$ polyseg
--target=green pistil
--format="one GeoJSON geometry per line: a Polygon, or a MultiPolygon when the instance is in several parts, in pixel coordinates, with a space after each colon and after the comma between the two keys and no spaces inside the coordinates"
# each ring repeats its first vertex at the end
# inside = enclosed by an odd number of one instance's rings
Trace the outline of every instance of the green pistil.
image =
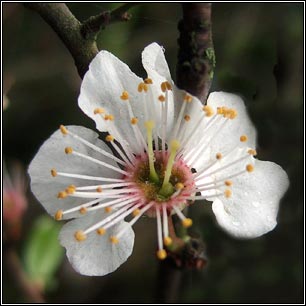
{"type": "Polygon", "coordinates": [[[169,182],[171,175],[174,162],[177,151],[180,145],[180,143],[176,140],[172,140],[171,143],[170,150],[170,154],[167,165],[163,182],[162,186],[159,192],[160,195],[168,197],[173,194],[174,190],[174,189],[173,185],[169,182]]]}
{"type": "Polygon", "coordinates": [[[149,168],[150,172],[149,177],[151,182],[155,183],[159,183],[159,177],[155,169],[154,165],[154,161],[153,142],[152,131],[154,127],[154,122],[152,121],[147,121],[146,120],[145,125],[147,132],[148,153],[149,161],[149,168]]]}

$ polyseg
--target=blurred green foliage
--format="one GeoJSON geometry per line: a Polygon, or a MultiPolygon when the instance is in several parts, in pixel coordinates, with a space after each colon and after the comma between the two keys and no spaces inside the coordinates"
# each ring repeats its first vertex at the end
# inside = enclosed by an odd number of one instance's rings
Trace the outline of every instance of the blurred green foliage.
{"type": "MultiPolygon", "coordinates": [[[[303,213],[304,209],[303,198],[304,187],[303,176],[303,15],[303,3],[213,3],[213,36],[216,58],[216,63],[212,91],[223,90],[243,94],[251,117],[258,131],[258,159],[275,161],[286,170],[290,178],[291,186],[281,204],[278,220],[278,225],[274,231],[262,237],[247,241],[233,239],[219,229],[209,205],[194,205],[189,213],[194,220],[193,233],[202,236],[207,245],[209,264],[205,271],[186,271],[182,273],[181,284],[176,294],[176,301],[180,303],[301,303],[303,299],[303,213]]],[[[94,123],[84,115],[77,105],[80,81],[70,55],[56,35],[39,16],[15,3],[4,3],[3,8],[3,66],[4,90],[11,103],[3,116],[3,152],[6,157],[19,159],[27,165],[42,143],[61,123],[83,125],[94,129],[94,123]]],[[[153,303],[156,299],[158,264],[154,256],[156,243],[155,224],[152,220],[143,219],[135,226],[136,238],[134,253],[119,270],[108,276],[91,278],[78,275],[65,260],[57,275],[58,288],[48,294],[47,300],[51,302],[68,303],[153,303]]],[[[100,32],[98,44],[100,49],[107,49],[128,64],[135,73],[145,76],[140,59],[142,49],[153,40],[164,46],[174,80],[177,51],[177,24],[181,16],[181,6],[175,3],[147,3],[138,5],[129,11],[134,15],[130,22],[110,25],[100,32]]],[[[70,10],[81,20],[120,4],[90,3],[69,3],[70,10]]],[[[6,302],[19,302],[14,284],[7,282],[4,293],[6,302]]],[[[33,217],[43,213],[41,206],[32,199],[26,222],[32,222],[33,217]]]]}
{"type": "Polygon", "coordinates": [[[36,219],[25,242],[23,253],[23,258],[25,271],[30,280],[35,283],[45,291],[55,286],[55,277],[54,275],[62,261],[64,253],[63,249],[59,244],[58,237],[61,225],[45,215],[36,219]]]}

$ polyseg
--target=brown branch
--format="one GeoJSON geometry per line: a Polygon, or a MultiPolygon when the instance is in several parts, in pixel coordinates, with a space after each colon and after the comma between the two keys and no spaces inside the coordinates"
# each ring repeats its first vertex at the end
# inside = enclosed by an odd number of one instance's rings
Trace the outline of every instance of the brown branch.
{"type": "Polygon", "coordinates": [[[179,26],[180,36],[178,40],[179,48],[177,68],[177,83],[179,87],[184,89],[196,96],[203,102],[206,100],[211,84],[213,76],[213,71],[215,64],[215,56],[213,46],[211,30],[211,3],[183,3],[183,19],[180,21],[179,26]]]}
{"type": "Polygon", "coordinates": [[[98,52],[96,41],[93,39],[85,39],[81,33],[81,24],[71,12],[67,6],[63,3],[24,3],[24,6],[37,12],[53,29],[61,39],[73,57],[80,77],[82,78],[88,69],[89,64],[98,52]]]}
{"type": "Polygon", "coordinates": [[[84,38],[95,38],[97,34],[101,29],[110,24],[116,22],[122,21],[126,21],[130,20],[131,16],[127,11],[131,8],[140,3],[127,3],[111,11],[105,11],[95,16],[92,16],[83,22],[81,29],[82,34],[84,38]]]}

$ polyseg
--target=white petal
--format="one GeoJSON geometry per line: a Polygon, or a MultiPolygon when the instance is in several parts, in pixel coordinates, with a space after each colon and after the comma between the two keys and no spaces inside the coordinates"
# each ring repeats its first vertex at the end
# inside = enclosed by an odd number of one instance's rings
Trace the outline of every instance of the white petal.
{"type": "Polygon", "coordinates": [[[149,77],[152,78],[154,83],[158,82],[160,79],[160,84],[162,79],[164,81],[172,82],[171,76],[167,62],[164,55],[164,50],[161,46],[156,43],[152,43],[149,45],[143,50],[142,55],[142,62],[144,67],[147,72],[149,77]]]}
{"type": "Polygon", "coordinates": [[[107,114],[112,114],[115,119],[114,123],[121,135],[126,141],[133,152],[137,153],[139,150],[132,127],[126,103],[131,103],[134,114],[138,119],[138,124],[143,130],[144,114],[144,93],[138,93],[138,84],[144,81],[133,73],[126,64],[110,53],[106,51],[100,51],[90,64],[88,72],[85,75],[81,86],[81,90],[78,102],[81,109],[91,118],[95,121],[97,129],[101,131],[109,131],[108,121],[104,120],[101,115],[94,115],[94,109],[103,107],[107,114]],[[129,102],[123,101],[120,97],[123,91],[129,92],[129,102]]]}
{"type": "Polygon", "coordinates": [[[215,111],[219,107],[224,106],[230,108],[234,108],[238,114],[236,118],[232,120],[228,120],[225,127],[215,136],[214,140],[211,144],[212,154],[216,154],[218,152],[224,153],[238,146],[247,146],[255,149],[256,145],[256,131],[249,117],[244,103],[242,99],[238,95],[222,92],[214,92],[209,95],[207,104],[211,106],[215,111]],[[248,141],[243,143],[240,142],[240,136],[245,135],[248,137],[248,141]]]}
{"type": "Polygon", "coordinates": [[[276,221],[280,200],[286,191],[289,185],[288,177],[284,170],[275,163],[256,160],[255,165],[255,170],[251,173],[247,173],[236,178],[232,187],[233,194],[231,198],[227,198],[218,199],[213,202],[212,208],[219,224],[223,229],[233,236],[243,238],[254,238],[262,235],[272,230],[277,225],[276,221]]]}
{"type": "MultiPolygon", "coordinates": [[[[104,161],[114,166],[116,165],[114,161],[92,150],[73,138],[69,135],[63,135],[58,129],[49,139],[45,141],[32,161],[29,167],[29,172],[31,180],[31,190],[50,215],[54,216],[55,213],[60,209],[66,210],[84,203],[89,200],[80,198],[68,197],[64,199],[58,199],[57,194],[72,184],[76,186],[99,185],[99,182],[95,181],[86,180],[62,177],[60,176],[52,177],[50,170],[54,168],[59,172],[66,172],[75,174],[79,174],[102,177],[118,178],[121,175],[112,170],[70,154],[65,154],[65,147],[72,147],[74,150],[104,161]]],[[[105,143],[98,139],[98,135],[91,130],[83,127],[75,126],[67,126],[67,129],[106,151],[111,152],[105,143]]],[[[74,215],[70,214],[64,215],[64,218],[69,218],[80,215],[76,212],[74,215]]]]}
{"type": "Polygon", "coordinates": [[[83,230],[96,223],[102,220],[104,214],[99,211],[98,213],[88,215],[83,217],[69,222],[64,225],[60,233],[60,242],[66,249],[67,256],[74,269],[81,274],[91,276],[100,276],[105,275],[114,271],[129,258],[132,252],[134,243],[134,233],[131,227],[128,224],[129,227],[120,239],[118,244],[113,244],[109,241],[109,237],[116,234],[122,226],[126,226],[127,222],[122,222],[107,230],[106,234],[102,236],[94,232],[89,233],[84,241],[78,242],[74,237],[74,233],[79,230],[83,230]]]}

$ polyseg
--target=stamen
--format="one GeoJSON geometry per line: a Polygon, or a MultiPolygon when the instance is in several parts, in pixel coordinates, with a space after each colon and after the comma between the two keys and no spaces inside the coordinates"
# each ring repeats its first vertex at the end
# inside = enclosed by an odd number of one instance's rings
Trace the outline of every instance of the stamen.
{"type": "Polygon", "coordinates": [[[132,212],[132,214],[134,218],[119,231],[116,236],[117,236],[118,239],[125,233],[128,228],[133,226],[138,220],[147,210],[153,206],[154,202],[151,202],[145,206],[141,209],[138,209],[138,208],[132,212]],[[137,214],[135,216],[134,214],[137,210],[137,214]]]}
{"type": "Polygon", "coordinates": [[[169,182],[169,180],[171,176],[172,169],[176,155],[176,153],[180,145],[179,141],[175,140],[172,140],[170,146],[170,155],[168,160],[166,169],[164,179],[160,193],[161,194],[166,196],[173,192],[173,187],[169,182]]]}
{"type": "Polygon", "coordinates": [[[157,257],[159,260],[163,260],[166,259],[167,255],[167,252],[163,249],[159,249],[157,252],[157,257]]]}
{"type": "Polygon", "coordinates": [[[172,240],[169,236],[168,221],[167,209],[166,204],[164,204],[162,205],[163,215],[163,232],[164,238],[163,240],[165,245],[168,246],[172,244],[172,240]]]}
{"type": "Polygon", "coordinates": [[[123,100],[128,100],[129,99],[129,95],[127,91],[123,91],[121,96],[119,97],[123,100]]]}
{"type": "Polygon", "coordinates": [[[117,167],[113,166],[108,163],[101,161],[86,155],[75,151],[74,151],[70,153],[72,153],[72,154],[88,160],[95,163],[111,169],[115,171],[123,174],[129,176],[129,173],[117,167]]]}
{"type": "Polygon", "coordinates": [[[57,196],[59,199],[63,199],[67,197],[69,195],[65,192],[67,191],[62,191],[60,192],[59,192],[57,196]]]}
{"type": "Polygon", "coordinates": [[[111,236],[110,239],[109,239],[112,244],[118,244],[119,243],[119,239],[115,236],[111,236]]]}
{"type": "Polygon", "coordinates": [[[250,155],[255,156],[257,155],[257,151],[253,149],[250,149],[247,151],[250,155]]]}
{"type": "Polygon", "coordinates": [[[98,235],[103,235],[107,232],[106,231],[103,227],[101,227],[96,230],[96,231],[98,235]]]}
{"type": "Polygon", "coordinates": [[[248,139],[249,138],[245,135],[241,135],[243,136],[240,136],[240,141],[242,142],[246,142],[248,139]]]}
{"type": "Polygon", "coordinates": [[[148,78],[147,77],[144,81],[144,83],[149,84],[153,84],[153,83],[152,79],[148,78]]]}
{"type": "Polygon", "coordinates": [[[226,189],[224,192],[224,194],[226,198],[230,198],[232,195],[232,191],[230,189],[226,189]]]}
{"type": "Polygon", "coordinates": [[[63,135],[64,135],[68,134],[68,130],[67,129],[64,125],[60,125],[60,130],[63,135]]]}
{"type": "Polygon", "coordinates": [[[253,172],[254,170],[254,166],[252,164],[248,164],[246,167],[247,172],[253,172]]]}
{"type": "Polygon", "coordinates": [[[79,230],[75,232],[74,236],[76,240],[80,242],[85,240],[87,237],[85,233],[83,231],[79,230]]]}
{"type": "Polygon", "coordinates": [[[190,115],[186,115],[185,114],[184,119],[186,122],[190,121],[191,118],[190,115]]]}
{"type": "Polygon", "coordinates": [[[54,218],[55,218],[56,221],[58,221],[62,220],[63,214],[63,210],[58,210],[55,214],[54,218]]]}
{"type": "Polygon", "coordinates": [[[147,135],[148,151],[149,162],[150,174],[150,178],[152,181],[153,182],[157,183],[159,182],[159,178],[156,172],[154,165],[154,158],[155,160],[153,149],[153,144],[152,131],[155,125],[153,121],[146,121],[145,123],[145,127],[147,131],[147,135]]]}
{"type": "Polygon", "coordinates": [[[107,142],[111,142],[114,141],[114,137],[111,135],[107,135],[105,138],[105,139],[107,142]]]}
{"type": "Polygon", "coordinates": [[[179,208],[175,206],[173,206],[173,208],[180,219],[181,219],[183,227],[187,228],[191,226],[192,226],[192,219],[188,218],[186,218],[179,208]]]}
{"type": "Polygon", "coordinates": [[[227,180],[224,182],[226,186],[232,186],[233,182],[231,180],[227,180]]]}
{"type": "Polygon", "coordinates": [[[132,118],[131,119],[131,124],[134,125],[138,123],[138,118],[134,117],[132,118]]]}
{"type": "Polygon", "coordinates": [[[105,112],[106,111],[102,108],[97,108],[95,109],[94,110],[94,114],[101,114],[105,112]]]}
{"type": "Polygon", "coordinates": [[[216,159],[219,160],[222,158],[222,154],[221,153],[217,153],[216,155],[216,159]]]}
{"type": "Polygon", "coordinates": [[[72,137],[82,143],[99,153],[111,159],[124,166],[126,166],[126,163],[118,158],[116,157],[112,154],[108,152],[93,144],[81,137],[67,129],[66,128],[66,133],[67,133],[72,137]]]}
{"type": "Polygon", "coordinates": [[[82,208],[78,211],[82,214],[86,214],[87,213],[87,209],[84,207],[80,207],[82,208]]]}
{"type": "Polygon", "coordinates": [[[73,152],[73,151],[72,147],[66,147],[65,149],[65,153],[68,154],[72,154],[73,152]]]}
{"type": "Polygon", "coordinates": [[[166,258],[167,255],[165,249],[164,251],[163,246],[162,231],[161,218],[160,211],[158,207],[155,207],[156,212],[157,224],[157,228],[158,246],[157,257],[162,260],[166,258]]]}
{"type": "Polygon", "coordinates": [[[112,210],[112,208],[108,206],[106,207],[104,208],[106,209],[104,209],[106,213],[110,213],[112,210]]]}
{"type": "Polygon", "coordinates": [[[56,169],[52,168],[54,169],[51,169],[51,174],[53,177],[57,176],[57,172],[56,169]]]}
{"type": "Polygon", "coordinates": [[[214,115],[214,111],[212,107],[208,105],[204,105],[206,106],[203,106],[203,111],[204,111],[206,116],[209,117],[213,116],[214,115]]]}
{"type": "Polygon", "coordinates": [[[109,178],[103,177],[99,177],[91,176],[76,174],[69,173],[63,172],[57,172],[57,175],[60,176],[74,178],[82,179],[87,180],[103,181],[108,182],[123,182],[126,180],[120,179],[109,178]]]}

